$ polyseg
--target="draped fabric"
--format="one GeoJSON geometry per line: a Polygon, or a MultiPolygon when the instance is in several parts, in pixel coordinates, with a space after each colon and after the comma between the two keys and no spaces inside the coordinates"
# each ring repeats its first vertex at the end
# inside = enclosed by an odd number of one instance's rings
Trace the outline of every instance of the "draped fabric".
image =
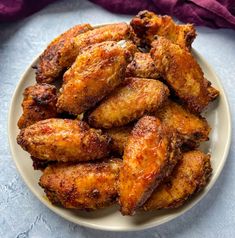
{"type": "MultiPolygon", "coordinates": [[[[230,28],[235,30],[235,0],[89,0],[114,13],[131,14],[135,14],[139,11],[145,9],[153,11],[159,14],[165,14],[173,16],[184,22],[189,22],[198,25],[206,26],[214,28],[230,28]]],[[[14,21],[27,16],[41,9],[48,4],[57,0],[0,0],[0,22],[14,21]]]]}

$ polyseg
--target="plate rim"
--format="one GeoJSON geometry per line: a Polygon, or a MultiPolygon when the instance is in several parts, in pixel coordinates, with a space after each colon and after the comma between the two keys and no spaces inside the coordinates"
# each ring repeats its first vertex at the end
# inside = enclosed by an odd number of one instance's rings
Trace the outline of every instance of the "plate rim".
{"type": "MultiPolygon", "coordinates": [[[[123,232],[132,231],[139,231],[148,229],[156,227],[177,218],[190,210],[204,198],[212,188],[218,179],[222,171],[227,160],[231,145],[232,130],[231,117],[231,113],[227,95],[222,84],[220,79],[213,68],[201,54],[196,50],[192,48],[193,53],[206,67],[213,75],[220,89],[220,95],[223,94],[224,103],[228,114],[228,136],[222,158],[221,157],[222,162],[213,176],[213,180],[210,181],[206,187],[206,190],[199,196],[194,200],[192,201],[181,211],[164,218],[157,222],[148,224],[142,224],[137,226],[125,227],[121,229],[117,227],[111,227],[104,225],[100,225],[94,224],[88,221],[78,220],[68,215],[63,211],[58,209],[56,206],[49,203],[41,196],[37,192],[33,185],[31,186],[23,171],[20,167],[19,162],[16,158],[18,158],[14,151],[14,140],[17,139],[10,136],[14,133],[11,132],[12,119],[13,120],[11,116],[13,112],[14,105],[13,104],[19,94],[18,92],[21,84],[23,83],[26,76],[33,69],[31,69],[39,59],[40,53],[33,59],[21,76],[20,79],[16,85],[12,95],[12,98],[9,105],[7,124],[8,142],[11,154],[11,157],[20,175],[24,182],[32,193],[37,197],[39,201],[56,214],[66,220],[74,223],[81,226],[86,227],[93,229],[107,231],[123,232]]],[[[98,26],[105,25],[103,24],[98,26]]]]}

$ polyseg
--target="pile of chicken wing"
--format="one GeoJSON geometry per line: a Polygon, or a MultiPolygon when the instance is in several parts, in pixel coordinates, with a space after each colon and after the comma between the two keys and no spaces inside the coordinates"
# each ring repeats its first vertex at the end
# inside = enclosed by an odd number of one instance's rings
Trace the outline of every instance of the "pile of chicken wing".
{"type": "Polygon", "coordinates": [[[109,206],[118,202],[122,215],[133,215],[137,211],[144,211],[179,207],[207,184],[212,172],[210,156],[198,150],[200,143],[209,140],[210,126],[201,114],[211,101],[216,99],[219,93],[204,76],[201,68],[191,52],[191,44],[196,36],[195,28],[192,24],[178,25],[168,16],[160,16],[148,11],[142,11],[132,19],[130,23],[117,23],[94,28],[88,24],[76,25],[52,41],[40,57],[36,67],[36,84],[25,89],[22,105],[24,111],[18,122],[20,132],[17,138],[18,144],[31,155],[34,169],[40,169],[43,173],[39,182],[51,202],[69,208],[93,210],[109,206]]]}

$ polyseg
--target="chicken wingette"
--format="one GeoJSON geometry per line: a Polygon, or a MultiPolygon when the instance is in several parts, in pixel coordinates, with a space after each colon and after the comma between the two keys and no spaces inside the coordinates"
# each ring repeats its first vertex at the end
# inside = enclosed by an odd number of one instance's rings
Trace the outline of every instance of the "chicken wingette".
{"type": "Polygon", "coordinates": [[[216,98],[215,91],[218,97],[218,91],[214,89],[212,94],[210,87],[211,87],[210,82],[205,79],[202,71],[199,65],[189,51],[186,50],[166,39],[162,37],[157,37],[159,38],[152,43],[153,47],[151,51],[151,55],[154,61],[157,68],[163,77],[166,82],[173,91],[179,98],[189,109],[191,111],[195,113],[200,113],[208,104],[212,100],[216,98]]]}
{"type": "Polygon", "coordinates": [[[145,113],[155,112],[157,108],[161,106],[163,102],[168,98],[169,92],[168,88],[164,84],[159,81],[151,79],[137,78],[126,78],[124,83],[116,89],[91,113],[88,119],[90,125],[97,128],[109,128],[121,126],[125,125],[134,120],[139,118],[145,114],[145,113]]]}
{"type": "Polygon", "coordinates": [[[121,155],[123,154],[124,148],[127,142],[129,136],[133,128],[133,125],[128,125],[126,126],[113,128],[105,130],[104,132],[110,136],[112,140],[111,145],[111,149],[112,151],[117,153],[121,155]]]}
{"type": "Polygon", "coordinates": [[[60,76],[64,69],[68,68],[72,64],[80,50],[75,47],[74,38],[79,35],[83,33],[93,29],[89,24],[80,24],[82,25],[77,25],[73,27],[59,36],[50,43],[46,49],[42,54],[39,59],[39,61],[36,66],[36,79],[38,83],[49,83],[53,82],[56,78],[60,76]]]}
{"type": "Polygon", "coordinates": [[[122,163],[121,159],[108,159],[102,162],[98,162],[75,164],[59,164],[48,166],[44,171],[40,179],[39,184],[44,190],[49,200],[54,204],[59,204],[67,208],[71,208],[83,210],[94,210],[109,206],[116,202],[118,194],[117,191],[119,171],[122,163]]]}
{"type": "Polygon", "coordinates": [[[128,63],[130,55],[128,51],[115,42],[108,41],[91,46],[77,57],[76,60],[70,69],[64,74],[61,92],[58,99],[57,106],[60,111],[65,111],[71,114],[79,114],[91,108],[108,94],[124,80],[126,67],[128,63]]]}
{"type": "Polygon", "coordinates": [[[149,116],[143,116],[137,123],[131,133],[124,149],[123,164],[120,170],[119,187],[119,201],[121,213],[124,215],[133,215],[136,209],[144,204],[145,202],[150,196],[153,191],[165,177],[169,175],[180,157],[178,147],[178,142],[174,134],[169,133],[160,121],[159,119],[149,116]]]}
{"type": "Polygon", "coordinates": [[[25,89],[24,92],[23,96],[24,96],[22,104],[23,112],[19,120],[18,121],[18,127],[21,129],[31,125],[38,121],[50,118],[56,117],[57,115],[56,103],[57,101],[56,89],[54,86],[46,84],[35,84],[37,85],[30,86],[25,89]]]}
{"type": "Polygon", "coordinates": [[[200,142],[209,140],[210,127],[207,122],[206,119],[201,116],[198,116],[191,113],[185,108],[181,105],[169,99],[164,105],[155,112],[155,116],[159,118],[164,124],[172,130],[179,134],[184,142],[185,143],[189,145],[193,145],[197,147],[198,146],[200,142]]]}
{"type": "Polygon", "coordinates": [[[21,130],[17,138],[18,144],[25,150],[38,159],[52,161],[86,161],[91,160],[100,159],[107,156],[109,152],[110,139],[107,135],[103,135],[100,130],[93,129],[89,127],[86,123],[78,120],[60,119],[48,119],[46,120],[40,121],[28,127],[21,130]]]}
{"type": "Polygon", "coordinates": [[[72,65],[78,55],[86,48],[91,45],[102,42],[107,41],[118,41],[131,38],[132,34],[129,27],[127,23],[116,23],[107,25],[94,29],[88,24],[79,25],[69,30],[54,40],[48,47],[41,56],[38,63],[36,67],[36,78],[39,83],[45,82],[49,83],[54,81],[66,69],[72,65]]]}
{"type": "Polygon", "coordinates": [[[126,72],[126,77],[133,77],[146,78],[155,79],[160,78],[160,74],[157,69],[152,58],[151,57],[149,53],[148,53],[136,52],[133,59],[131,62],[127,67],[126,72]]]}
{"type": "Polygon", "coordinates": [[[182,159],[178,163],[175,168],[171,176],[164,181],[152,194],[151,196],[144,205],[143,208],[146,211],[155,209],[176,208],[184,204],[193,194],[197,192],[201,189],[205,187],[211,175],[212,171],[210,160],[210,156],[203,153],[199,151],[189,151],[191,152],[184,153],[182,159]]]}
{"type": "Polygon", "coordinates": [[[142,46],[148,45],[149,46],[158,36],[162,36],[170,40],[174,43],[179,45],[181,47],[186,48],[190,48],[192,43],[196,36],[196,32],[194,26],[191,24],[180,25],[176,24],[170,16],[159,16],[149,11],[144,11],[138,12],[138,15],[133,18],[130,24],[133,27],[134,31],[139,38],[142,46]]]}

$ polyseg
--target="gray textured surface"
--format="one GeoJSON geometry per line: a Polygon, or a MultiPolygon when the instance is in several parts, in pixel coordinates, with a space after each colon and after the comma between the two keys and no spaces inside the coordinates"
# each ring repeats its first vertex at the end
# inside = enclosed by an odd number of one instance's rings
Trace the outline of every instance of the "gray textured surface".
{"type": "MultiPolygon", "coordinates": [[[[128,16],[114,15],[86,1],[72,0],[74,1],[60,1],[49,6],[36,14],[16,23],[0,25],[0,131],[0,237],[17,237],[21,238],[28,237],[79,237],[83,238],[88,237],[106,238],[111,237],[134,237],[138,238],[169,237],[235,237],[235,158],[234,132],[232,140],[232,145],[228,159],[222,174],[209,194],[194,208],[182,216],[168,223],[147,231],[128,233],[117,233],[97,231],[81,227],[68,222],[53,213],[37,200],[22,181],[12,161],[7,140],[7,115],[10,101],[15,87],[21,75],[37,54],[42,51],[49,41],[72,25],[85,22],[96,24],[114,21],[129,20],[128,16]]],[[[235,71],[235,32],[230,30],[213,30],[205,28],[198,28],[198,36],[194,46],[214,68],[221,80],[229,99],[234,125],[235,119],[235,93],[234,89],[235,71]]]]}

